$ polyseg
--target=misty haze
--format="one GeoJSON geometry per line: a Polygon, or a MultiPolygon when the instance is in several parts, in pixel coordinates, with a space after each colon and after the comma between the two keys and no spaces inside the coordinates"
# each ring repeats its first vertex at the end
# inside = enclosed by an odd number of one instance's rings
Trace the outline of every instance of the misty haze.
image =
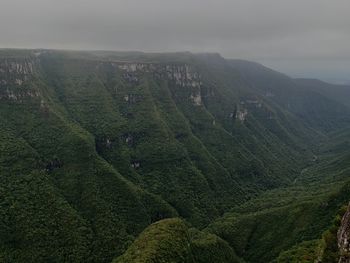
{"type": "Polygon", "coordinates": [[[76,262],[105,263],[242,263],[288,262],[350,263],[350,47],[350,2],[345,0],[313,0],[303,1],[263,0],[190,0],[186,1],[84,0],[0,0],[0,263],[76,262]]]}

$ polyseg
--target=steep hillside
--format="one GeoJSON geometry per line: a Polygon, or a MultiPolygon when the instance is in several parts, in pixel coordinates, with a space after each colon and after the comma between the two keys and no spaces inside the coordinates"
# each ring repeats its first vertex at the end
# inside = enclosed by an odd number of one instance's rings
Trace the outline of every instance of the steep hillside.
{"type": "Polygon", "coordinates": [[[322,81],[314,79],[295,79],[295,80],[298,84],[303,86],[304,88],[311,89],[316,92],[317,92],[334,100],[348,107],[350,107],[350,86],[341,85],[337,85],[326,83],[322,81]]]}
{"type": "Polygon", "coordinates": [[[1,76],[2,80],[0,113],[1,155],[1,214],[0,221],[2,232],[0,236],[1,258],[6,262],[89,261],[108,262],[111,257],[124,249],[125,244],[152,222],[164,217],[177,215],[176,211],[168,204],[158,197],[143,190],[130,183],[96,152],[94,137],[67,116],[67,112],[54,102],[55,98],[50,96],[50,91],[40,74],[40,62],[35,58],[12,57],[3,59],[1,66],[1,76]]]}
{"type": "Polygon", "coordinates": [[[338,134],[333,134],[333,138],[320,148],[314,164],[304,169],[290,186],[268,191],[233,209],[228,213],[208,226],[207,231],[211,232],[226,240],[237,253],[248,262],[268,262],[276,260],[280,262],[312,262],[316,259],[324,258],[319,262],[336,262],[334,254],[337,250],[336,235],[339,225],[339,212],[341,217],[343,212],[338,211],[350,200],[349,159],[348,147],[339,147],[347,144],[349,137],[349,131],[343,131],[338,134]]]}
{"type": "Polygon", "coordinates": [[[302,121],[306,123],[313,128],[319,131],[328,133],[348,126],[349,122],[349,102],[345,96],[342,100],[341,95],[349,95],[348,87],[333,85],[317,81],[316,82],[304,80],[295,80],[287,76],[256,63],[237,60],[230,60],[230,64],[234,69],[238,70],[257,92],[268,99],[275,102],[284,107],[297,116],[302,121]],[[341,101],[345,103],[338,103],[341,101]]]}
{"type": "Polygon", "coordinates": [[[117,263],[134,263],[138,262],[151,263],[155,262],[180,263],[204,263],[208,262],[237,263],[242,262],[236,255],[233,249],[224,241],[215,235],[188,228],[184,222],[179,219],[165,219],[153,224],[143,231],[140,235],[124,254],[112,262],[117,263]]]}
{"type": "MultiPolygon", "coordinates": [[[[124,253],[131,243],[124,257],[131,260],[143,240],[151,238],[149,251],[157,250],[161,244],[153,239],[153,232],[157,237],[158,225],[166,232],[164,238],[172,238],[165,229],[180,228],[187,234],[179,235],[179,241],[189,238],[192,251],[182,247],[173,247],[169,255],[186,254],[186,260],[203,263],[209,255],[206,251],[215,251],[213,261],[223,256],[228,263],[236,252],[248,260],[260,257],[260,248],[273,251],[265,259],[272,259],[295,241],[302,241],[301,234],[317,216],[324,200],[333,200],[327,195],[344,182],[346,167],[338,173],[334,189],[322,188],[321,195],[327,199],[313,200],[311,206],[303,199],[307,190],[300,183],[318,180],[317,172],[342,163],[345,167],[348,156],[341,153],[350,115],[346,105],[324,93],[299,85],[287,77],[250,63],[227,60],[216,54],[193,54],[189,53],[155,54],[107,52],[83,52],[40,50],[0,50],[0,260],[7,262],[108,262],[124,253]],[[304,221],[303,230],[278,247],[271,248],[274,232],[267,232],[271,236],[261,240],[260,234],[265,236],[265,226],[246,242],[253,245],[255,236],[263,245],[254,252],[235,239],[244,237],[237,229],[248,232],[257,227],[257,222],[273,216],[281,226],[286,215],[290,215],[291,224],[297,224],[298,218],[304,212],[310,216],[304,221]],[[263,197],[275,194],[292,185],[290,192],[299,191],[303,197],[288,207],[280,207],[280,203],[266,201],[263,197]],[[319,142],[330,148],[322,155],[328,161],[300,176],[302,169],[315,163],[319,142]],[[232,215],[220,216],[230,211],[235,214],[233,237],[217,223],[231,221],[232,215]],[[181,217],[186,223],[176,219],[166,220],[142,232],[150,224],[168,217],[181,217]],[[260,199],[263,205],[254,207],[258,212],[251,213],[247,206],[260,199]],[[328,138],[336,133],[338,141],[329,142],[328,138]],[[132,243],[142,231],[141,237],[132,243]]],[[[322,230],[337,207],[337,202],[317,225],[322,230]]],[[[323,182],[332,178],[326,175],[323,182]]],[[[281,201],[291,198],[291,194],[281,201]]]]}

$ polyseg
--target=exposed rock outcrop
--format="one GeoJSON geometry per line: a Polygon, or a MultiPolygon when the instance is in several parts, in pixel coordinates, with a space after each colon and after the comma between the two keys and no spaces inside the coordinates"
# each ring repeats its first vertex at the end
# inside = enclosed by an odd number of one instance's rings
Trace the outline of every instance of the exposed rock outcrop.
{"type": "Polygon", "coordinates": [[[202,83],[200,74],[192,67],[186,64],[168,64],[156,63],[120,62],[112,62],[112,65],[123,71],[124,75],[127,80],[134,81],[137,77],[137,73],[152,73],[155,77],[159,78],[166,77],[170,80],[174,81],[178,85],[185,87],[200,87],[202,83]]]}
{"type": "Polygon", "coordinates": [[[7,58],[9,59],[5,59],[0,62],[0,73],[7,73],[23,75],[29,75],[33,73],[34,71],[34,67],[35,61],[31,59],[23,59],[7,58]]]}
{"type": "Polygon", "coordinates": [[[27,88],[25,85],[31,78],[35,71],[36,59],[28,58],[5,58],[0,61],[0,99],[6,99],[16,101],[21,101],[26,98],[30,98],[39,97],[39,92],[35,90],[27,88]]]}
{"type": "Polygon", "coordinates": [[[241,121],[242,122],[244,122],[245,121],[248,114],[248,110],[246,109],[240,109],[238,110],[237,111],[235,117],[237,119],[241,121]]]}
{"type": "Polygon", "coordinates": [[[338,262],[341,263],[350,263],[350,212],[350,202],[347,209],[341,221],[341,224],[338,231],[337,235],[338,245],[340,257],[338,262]]]}
{"type": "MultiPolygon", "coordinates": [[[[191,89],[191,94],[189,98],[193,105],[198,106],[202,105],[202,97],[201,92],[202,86],[201,75],[192,66],[185,64],[169,64],[163,63],[129,62],[124,62],[116,61],[111,63],[111,65],[122,71],[122,76],[125,81],[130,84],[139,84],[140,79],[142,74],[149,73],[147,74],[152,74],[155,79],[166,79],[171,82],[178,86],[191,89]]],[[[124,100],[129,100],[126,96],[124,100]]]]}
{"type": "Polygon", "coordinates": [[[202,99],[200,89],[196,90],[198,91],[193,91],[190,97],[192,101],[195,106],[199,106],[202,105],[202,99]]]}
{"type": "Polygon", "coordinates": [[[21,101],[26,98],[33,98],[40,97],[40,91],[30,90],[14,91],[11,89],[7,87],[3,90],[0,90],[0,99],[7,99],[15,101],[21,101]]]}

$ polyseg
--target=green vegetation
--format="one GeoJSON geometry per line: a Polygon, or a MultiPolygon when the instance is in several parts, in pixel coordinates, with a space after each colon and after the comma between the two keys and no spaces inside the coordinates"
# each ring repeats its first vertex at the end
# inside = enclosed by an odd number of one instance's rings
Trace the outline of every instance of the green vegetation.
{"type": "Polygon", "coordinates": [[[186,225],[180,219],[167,219],[153,224],[146,229],[129,248],[124,255],[118,258],[115,263],[143,263],[151,262],[188,263],[193,262],[190,247],[190,242],[186,225]]]}
{"type": "Polygon", "coordinates": [[[173,263],[195,263],[216,262],[229,263],[241,262],[233,250],[225,241],[214,235],[199,231],[195,229],[189,229],[184,222],[179,219],[166,219],[161,221],[157,222],[146,228],[122,256],[117,258],[113,263],[156,263],[160,262],[173,263]]]}
{"type": "Polygon", "coordinates": [[[281,253],[277,259],[277,262],[313,262],[318,261],[326,263],[334,263],[339,261],[339,253],[337,235],[338,230],[341,224],[341,219],[345,212],[347,207],[343,206],[337,213],[330,227],[322,234],[322,238],[317,240],[305,241],[300,243],[288,250],[281,253]]]}
{"type": "Polygon", "coordinates": [[[348,101],[340,98],[347,92],[342,88],[331,96],[323,86],[319,91],[314,83],[292,79],[258,65],[247,62],[226,60],[216,54],[194,54],[186,53],[160,54],[34,50],[0,50],[0,262],[163,262],[267,262],[275,260],[282,262],[294,258],[315,259],[320,243],[325,244],[324,252],[334,256],[334,233],[336,226],[332,227],[332,221],[340,207],[349,201],[349,136],[350,111],[348,101]]]}
{"type": "Polygon", "coordinates": [[[288,262],[293,263],[306,263],[317,262],[317,261],[320,257],[321,252],[320,245],[320,240],[313,240],[311,241],[305,241],[280,254],[276,261],[279,263],[284,263],[288,262]]]}

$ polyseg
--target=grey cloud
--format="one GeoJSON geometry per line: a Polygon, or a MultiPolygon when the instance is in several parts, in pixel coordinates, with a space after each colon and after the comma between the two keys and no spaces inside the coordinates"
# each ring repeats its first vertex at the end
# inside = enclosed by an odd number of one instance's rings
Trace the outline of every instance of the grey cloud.
{"type": "Polygon", "coordinates": [[[0,0],[0,47],[7,47],[93,49],[159,51],[179,51],[184,50],[196,52],[220,52],[224,57],[240,58],[258,61],[295,76],[303,76],[307,74],[323,76],[325,71],[330,75],[338,76],[341,71],[340,78],[346,78],[350,72],[343,68],[350,65],[350,15],[350,2],[346,0],[189,0],[63,0],[0,0]],[[326,68],[323,63],[330,64],[326,68]]]}

